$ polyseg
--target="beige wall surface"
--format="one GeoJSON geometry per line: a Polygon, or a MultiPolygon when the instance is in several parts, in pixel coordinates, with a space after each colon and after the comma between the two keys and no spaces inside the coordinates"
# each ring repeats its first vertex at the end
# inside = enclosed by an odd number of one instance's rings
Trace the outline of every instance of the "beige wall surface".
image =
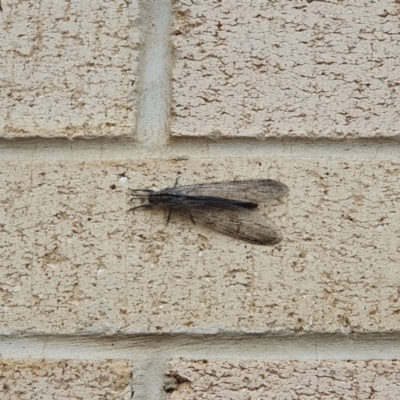
{"type": "Polygon", "coordinates": [[[112,1],[29,1],[4,1],[3,11],[0,15],[0,33],[2,40],[0,51],[1,90],[0,97],[2,108],[0,115],[0,127],[3,138],[62,137],[73,138],[110,137],[132,136],[135,123],[135,115],[132,95],[133,85],[136,79],[138,44],[137,32],[133,31],[138,11],[136,2],[128,3],[122,0],[112,1]]]}
{"type": "Polygon", "coordinates": [[[398,399],[400,395],[400,385],[398,379],[399,361],[380,361],[356,362],[352,361],[332,362],[301,362],[297,361],[287,362],[259,362],[255,361],[225,362],[213,362],[201,361],[193,362],[177,361],[170,364],[169,374],[181,382],[179,388],[170,396],[170,400],[219,399],[294,399],[299,399],[303,400],[313,398],[330,400],[345,399],[366,399],[375,398],[393,400],[398,399]]]}
{"type": "Polygon", "coordinates": [[[40,360],[30,360],[18,361],[5,359],[0,362],[0,383],[2,390],[2,398],[23,400],[48,398],[61,399],[91,399],[95,400],[112,399],[130,400],[132,392],[130,387],[132,366],[127,361],[87,361],[82,362],[70,360],[50,361],[40,360]]]}
{"type": "Polygon", "coordinates": [[[400,63],[398,49],[400,44],[399,3],[395,1],[366,1],[361,4],[359,0],[333,1],[257,1],[253,2],[199,0],[175,2],[173,40],[175,60],[173,71],[173,114],[172,133],[177,136],[250,137],[282,137],[329,138],[392,137],[400,134],[400,105],[399,101],[400,63]]]}
{"type": "Polygon", "coordinates": [[[286,160],[236,157],[220,159],[217,166],[211,159],[113,163],[52,163],[31,164],[27,175],[15,163],[3,164],[8,174],[0,173],[0,184],[4,208],[1,214],[3,240],[0,246],[3,256],[1,301],[4,306],[2,332],[34,332],[44,334],[164,332],[205,329],[224,329],[250,332],[260,330],[308,332],[375,332],[400,329],[398,315],[400,308],[398,266],[400,219],[397,210],[400,167],[390,161],[371,161],[367,164],[357,161],[322,160],[309,162],[303,159],[290,162],[286,160]],[[278,226],[284,237],[284,241],[273,247],[257,246],[234,240],[173,214],[169,225],[162,210],[140,210],[127,214],[130,207],[128,188],[159,187],[173,183],[178,173],[182,173],[181,183],[225,179],[228,171],[239,171],[232,178],[278,178],[291,188],[288,196],[264,206],[259,210],[278,226]],[[121,186],[121,177],[126,177],[127,182],[121,186]]]}
{"type": "Polygon", "coordinates": [[[391,1],[261,1],[252,3],[149,0],[68,2],[2,0],[0,69],[0,398],[151,399],[301,399],[305,398],[390,399],[399,398],[400,309],[399,122],[399,29],[400,3],[391,1]],[[274,246],[255,245],[220,233],[198,223],[197,216],[173,212],[169,221],[166,207],[128,211],[144,199],[131,199],[130,189],[158,190],[173,186],[179,176],[178,185],[273,178],[287,185],[290,191],[279,199],[261,201],[251,215],[253,223],[274,224],[283,240],[274,246]]]}

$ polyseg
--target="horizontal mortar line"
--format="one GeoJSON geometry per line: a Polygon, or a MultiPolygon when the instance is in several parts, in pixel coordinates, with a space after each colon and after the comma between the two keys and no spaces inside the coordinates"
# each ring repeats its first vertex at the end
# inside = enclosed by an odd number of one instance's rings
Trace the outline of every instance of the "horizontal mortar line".
{"type": "Polygon", "coordinates": [[[253,334],[231,333],[207,334],[145,334],[117,336],[64,335],[12,336],[0,335],[0,356],[4,358],[22,359],[29,358],[97,360],[110,359],[122,359],[139,360],[155,358],[164,359],[183,357],[187,359],[208,360],[351,360],[387,360],[400,359],[400,334],[359,334],[355,335],[333,334],[274,335],[257,333],[253,334]]]}
{"type": "Polygon", "coordinates": [[[393,139],[379,139],[335,140],[320,139],[316,140],[294,139],[267,139],[263,141],[251,139],[234,139],[215,141],[203,139],[185,138],[183,139],[174,139],[165,145],[146,146],[134,141],[102,140],[82,140],[72,141],[60,139],[56,140],[32,140],[0,141],[0,160],[7,161],[41,162],[46,161],[66,162],[71,161],[103,161],[112,160],[129,161],[151,159],[172,159],[183,160],[190,159],[244,157],[248,158],[255,157],[283,157],[287,158],[300,157],[315,159],[330,157],[340,160],[359,159],[386,159],[397,159],[400,149],[400,141],[393,139]]]}

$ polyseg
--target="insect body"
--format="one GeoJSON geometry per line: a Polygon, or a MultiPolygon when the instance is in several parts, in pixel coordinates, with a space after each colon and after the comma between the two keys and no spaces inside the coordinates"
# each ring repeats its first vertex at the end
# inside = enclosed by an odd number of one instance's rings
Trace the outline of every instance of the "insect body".
{"type": "Polygon", "coordinates": [[[131,209],[132,210],[143,207],[152,207],[158,204],[170,208],[170,210],[189,217],[194,223],[198,222],[224,234],[253,244],[268,245],[277,244],[281,239],[281,235],[273,223],[264,219],[261,215],[254,211],[260,202],[276,199],[288,192],[287,186],[280,182],[268,179],[255,180],[232,181],[180,186],[176,186],[159,191],[145,189],[131,190],[133,200],[146,197],[147,203],[131,209]]]}

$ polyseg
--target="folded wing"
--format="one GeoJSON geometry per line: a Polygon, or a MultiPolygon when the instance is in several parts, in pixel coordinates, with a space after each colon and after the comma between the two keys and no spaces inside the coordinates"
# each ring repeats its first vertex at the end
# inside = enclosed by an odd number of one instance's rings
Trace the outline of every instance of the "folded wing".
{"type": "Polygon", "coordinates": [[[280,242],[282,238],[277,227],[271,222],[267,220],[257,212],[238,207],[232,206],[231,209],[219,209],[211,207],[181,209],[173,210],[190,219],[195,223],[201,224],[221,233],[249,243],[261,245],[274,245],[280,242]]]}
{"type": "Polygon", "coordinates": [[[239,201],[245,201],[260,202],[278,198],[288,192],[288,187],[284,184],[278,181],[269,179],[262,179],[258,180],[227,181],[223,182],[209,183],[195,185],[177,186],[175,189],[181,193],[188,196],[208,196],[229,199],[239,201]]]}

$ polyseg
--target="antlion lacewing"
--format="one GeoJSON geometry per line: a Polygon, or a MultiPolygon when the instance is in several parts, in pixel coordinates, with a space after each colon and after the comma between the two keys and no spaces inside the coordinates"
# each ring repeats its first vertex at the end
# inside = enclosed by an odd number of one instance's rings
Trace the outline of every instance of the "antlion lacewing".
{"type": "Polygon", "coordinates": [[[276,245],[282,238],[278,229],[274,224],[255,211],[259,203],[279,198],[288,192],[288,187],[281,182],[269,179],[231,181],[190,185],[178,185],[158,191],[147,189],[131,189],[132,201],[139,199],[146,199],[147,203],[131,208],[129,211],[144,207],[151,207],[160,204],[170,209],[168,221],[172,212],[176,212],[191,219],[193,223],[199,223],[224,234],[249,243],[261,245],[276,245]]]}

